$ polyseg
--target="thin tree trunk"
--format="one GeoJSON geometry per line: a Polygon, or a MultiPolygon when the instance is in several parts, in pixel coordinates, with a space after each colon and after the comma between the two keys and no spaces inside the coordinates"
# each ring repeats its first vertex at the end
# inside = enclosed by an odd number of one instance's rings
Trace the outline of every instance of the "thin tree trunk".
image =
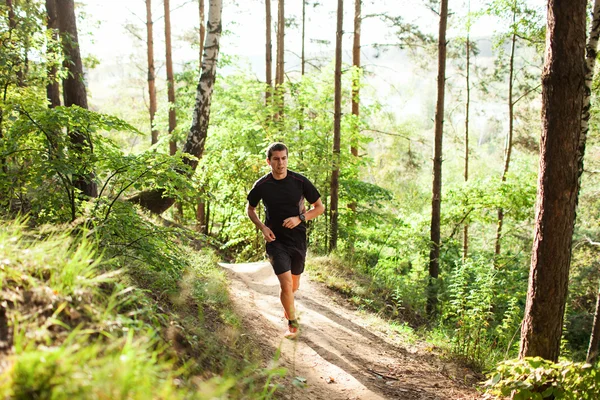
{"type": "Polygon", "coordinates": [[[166,62],[167,84],[168,93],[169,113],[168,111],[169,126],[168,131],[171,136],[169,143],[169,151],[172,156],[177,152],[177,144],[175,139],[173,139],[173,132],[176,128],[177,123],[176,119],[175,100],[175,88],[173,70],[172,56],[171,33],[170,8],[170,0],[163,0],[164,4],[165,36],[166,62]]]}
{"type": "MultiPolygon", "coordinates": [[[[47,75],[48,82],[46,86],[47,97],[50,107],[52,108],[60,106],[60,92],[57,74],[58,70],[56,63],[52,61],[50,65],[47,69],[47,75]]],[[[55,0],[46,0],[47,27],[51,32],[50,36],[53,40],[58,42],[58,20],[55,0]]],[[[56,60],[54,52],[54,46],[48,46],[47,52],[49,60],[56,60]]]]}
{"type": "MultiPolygon", "coordinates": [[[[306,19],[306,0],[302,0],[302,16],[301,39],[301,76],[303,77],[305,74],[305,41],[306,19]]],[[[303,131],[304,127],[304,106],[301,101],[300,109],[299,126],[299,131],[303,131]]]]}
{"type": "Polygon", "coordinates": [[[301,43],[301,75],[304,76],[305,74],[305,40],[306,18],[306,0],[302,0],[302,22],[301,43]]]}
{"type": "Polygon", "coordinates": [[[429,278],[427,293],[427,303],[426,310],[428,315],[431,316],[435,315],[437,304],[437,280],[439,273],[439,260],[441,241],[440,229],[441,211],[442,169],[442,152],[445,86],[446,54],[446,38],[448,7],[448,0],[441,0],[438,47],[437,101],[436,106],[435,121],[433,171],[432,198],[432,208],[430,245],[429,278]]]}
{"type": "Polygon", "coordinates": [[[199,19],[200,23],[199,30],[199,60],[200,72],[202,68],[202,62],[204,47],[204,43],[206,34],[205,15],[205,7],[204,0],[199,0],[199,19]]]}
{"type": "Polygon", "coordinates": [[[542,76],[542,133],[540,145],[540,161],[533,250],[524,320],[522,324],[520,358],[538,356],[553,361],[558,361],[567,293],[578,186],[578,166],[582,111],[585,80],[584,62],[585,48],[586,0],[573,0],[569,1],[549,0],[548,5],[545,63],[542,76]]]}
{"type": "Polygon", "coordinates": [[[157,143],[158,139],[158,130],[155,129],[154,122],[155,116],[157,109],[157,102],[155,80],[154,50],[153,39],[153,22],[152,15],[151,0],[146,0],[146,16],[147,38],[147,52],[148,74],[147,79],[148,83],[149,103],[149,109],[151,133],[151,144],[157,143]]]}
{"type": "Polygon", "coordinates": [[[266,10],[266,72],[266,83],[268,87],[265,92],[265,104],[268,106],[270,103],[270,99],[272,92],[273,88],[272,79],[272,49],[271,26],[271,0],[265,0],[266,10]]]}
{"type": "MultiPolygon", "coordinates": [[[[63,95],[64,105],[67,107],[74,105],[87,109],[88,107],[86,89],[84,81],[83,67],[79,47],[75,13],[73,0],[56,0],[58,23],[63,49],[65,57],[64,66],[68,72],[68,76],[63,80],[63,95]]],[[[84,176],[75,177],[73,183],[74,187],[82,191],[83,194],[90,197],[98,197],[97,185],[94,181],[94,173],[89,173],[84,176]]],[[[70,141],[73,145],[76,152],[92,152],[92,144],[87,136],[79,132],[69,132],[70,141]]]]}
{"type": "Polygon", "coordinates": [[[284,0],[278,0],[277,42],[276,67],[276,78],[275,83],[276,87],[282,85],[284,82],[284,48],[285,26],[285,21],[284,0]]]}
{"type": "MultiPolygon", "coordinates": [[[[219,51],[219,46],[222,29],[221,19],[222,9],[222,0],[209,0],[207,31],[201,76],[198,83],[192,124],[183,149],[183,153],[192,155],[198,159],[202,158],[209,124],[211,99],[216,76],[216,67],[219,51]]],[[[154,213],[160,214],[173,205],[174,199],[166,196],[164,189],[154,189],[131,197],[129,201],[136,203],[154,213]]],[[[198,161],[185,158],[184,162],[189,165],[192,171],[196,169],[198,161]]]]}
{"type": "MultiPolygon", "coordinates": [[[[466,40],[466,93],[465,116],[465,153],[464,176],[465,184],[469,178],[469,128],[470,106],[470,54],[471,50],[470,39],[470,25],[468,28],[466,40]]],[[[463,262],[468,258],[468,233],[469,225],[467,221],[463,228],[463,262]]],[[[470,1],[469,3],[469,14],[470,12],[470,1]]]]}
{"type": "MultiPolygon", "coordinates": [[[[199,64],[200,72],[202,69],[202,62],[204,47],[204,43],[206,34],[205,15],[204,0],[199,0],[199,15],[200,27],[199,32],[200,36],[199,55],[199,64]]],[[[199,201],[196,208],[196,230],[205,234],[207,234],[206,209],[206,205],[204,201],[199,201]]],[[[203,192],[202,187],[199,192],[203,192]]]]}
{"type": "MultiPolygon", "coordinates": [[[[597,54],[598,43],[600,36],[600,0],[595,0],[594,4],[589,37],[586,49],[586,58],[585,81],[583,104],[580,139],[579,144],[578,173],[578,187],[581,188],[581,178],[583,171],[583,159],[585,152],[586,141],[589,128],[589,124],[591,104],[591,92],[597,54]]],[[[586,361],[592,364],[596,361],[598,354],[598,344],[600,340],[600,288],[598,293],[593,325],[587,355],[586,361]]]]}
{"type": "MultiPolygon", "coordinates": [[[[360,77],[354,74],[354,79],[352,83],[352,105],[351,105],[354,124],[354,130],[352,134],[350,150],[353,157],[358,157],[358,142],[357,138],[360,128],[360,77]]],[[[362,0],[355,0],[353,47],[352,53],[353,57],[353,66],[356,70],[355,72],[357,75],[361,67],[361,43],[360,39],[361,33],[361,5],[362,0]]],[[[352,201],[348,206],[351,213],[349,232],[354,233],[356,229],[356,213],[357,205],[356,201],[352,201]]],[[[349,247],[352,254],[354,251],[354,236],[349,241],[349,247]]]]}
{"type": "MultiPolygon", "coordinates": [[[[354,28],[353,43],[353,66],[357,69],[361,69],[361,56],[360,52],[361,46],[361,0],[355,0],[354,28]]],[[[352,113],[355,118],[357,125],[356,130],[358,133],[358,122],[360,113],[359,102],[360,81],[358,78],[354,80],[352,87],[352,113]]],[[[351,154],[356,157],[358,156],[358,145],[356,139],[353,139],[351,146],[351,154]]]]}
{"type": "MultiPolygon", "coordinates": [[[[513,32],[511,46],[511,51],[509,65],[509,82],[508,99],[509,125],[505,148],[505,161],[501,181],[506,183],[507,175],[509,169],[512,151],[512,147],[514,127],[514,105],[513,98],[514,76],[514,62],[516,42],[517,37],[516,32],[513,32]]],[[[498,218],[495,251],[495,265],[498,261],[498,257],[501,252],[501,248],[502,232],[504,216],[504,211],[501,206],[498,210],[498,218]]],[[[515,24],[516,18],[516,8],[513,12],[513,25],[515,24]]]]}
{"type": "Polygon", "coordinates": [[[285,27],[285,23],[284,0],[278,0],[278,13],[277,36],[276,73],[275,82],[276,104],[276,108],[275,119],[278,120],[282,118],[284,105],[284,96],[285,94],[283,86],[284,80],[284,61],[285,27]]]}
{"type": "Polygon", "coordinates": [[[333,150],[333,165],[331,181],[330,217],[331,221],[331,233],[329,245],[329,252],[335,250],[337,246],[338,230],[338,212],[339,190],[340,157],[341,133],[341,85],[342,47],[343,21],[343,0],[338,0],[335,59],[334,104],[334,127],[333,150]]]}
{"type": "Polygon", "coordinates": [[[594,317],[592,329],[586,360],[587,363],[594,364],[597,359],[598,355],[598,345],[600,341],[600,288],[597,294],[597,299],[594,317]]]}

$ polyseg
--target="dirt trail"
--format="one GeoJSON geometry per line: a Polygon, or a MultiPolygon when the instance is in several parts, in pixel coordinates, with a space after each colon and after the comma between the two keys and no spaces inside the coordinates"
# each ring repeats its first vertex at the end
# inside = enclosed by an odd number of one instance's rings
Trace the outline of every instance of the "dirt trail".
{"type": "Polygon", "coordinates": [[[220,264],[231,273],[231,294],[235,305],[244,319],[244,325],[254,336],[265,339],[260,344],[267,354],[274,354],[274,350],[281,346],[281,357],[280,364],[288,369],[284,384],[289,393],[283,397],[289,399],[315,400],[446,399],[476,399],[481,397],[468,383],[472,384],[477,379],[466,370],[444,363],[415,346],[408,348],[395,344],[384,334],[368,324],[364,316],[346,306],[344,300],[320,284],[311,281],[307,273],[303,275],[301,286],[296,295],[296,305],[301,324],[301,335],[294,341],[283,339],[286,323],[279,300],[279,288],[278,281],[268,262],[241,264],[220,264]],[[302,389],[291,384],[296,377],[306,384],[302,389]]]}

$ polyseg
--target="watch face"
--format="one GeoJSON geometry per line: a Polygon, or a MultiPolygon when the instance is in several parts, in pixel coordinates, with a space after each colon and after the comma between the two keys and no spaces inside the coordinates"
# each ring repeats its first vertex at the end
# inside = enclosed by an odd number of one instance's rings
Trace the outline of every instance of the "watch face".
{"type": "Polygon", "coordinates": [[[304,214],[300,214],[299,217],[302,222],[305,222],[305,216],[304,214]]]}

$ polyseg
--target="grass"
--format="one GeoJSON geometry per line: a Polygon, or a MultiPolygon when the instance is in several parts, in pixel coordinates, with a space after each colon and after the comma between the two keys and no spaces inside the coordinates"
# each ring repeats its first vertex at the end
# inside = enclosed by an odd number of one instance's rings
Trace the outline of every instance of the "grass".
{"type": "Polygon", "coordinates": [[[141,217],[129,215],[130,220],[125,228],[118,230],[109,223],[92,233],[63,227],[26,228],[24,221],[7,221],[0,228],[0,303],[6,318],[6,326],[0,326],[1,339],[10,344],[0,350],[0,398],[29,399],[89,398],[94,399],[208,399],[231,398],[270,399],[276,387],[269,383],[285,371],[260,367],[262,358],[240,332],[240,321],[233,311],[228,297],[225,277],[215,264],[216,256],[208,249],[197,252],[175,237],[173,230],[159,227],[141,217]],[[128,243],[122,247],[114,243],[128,243]]]}

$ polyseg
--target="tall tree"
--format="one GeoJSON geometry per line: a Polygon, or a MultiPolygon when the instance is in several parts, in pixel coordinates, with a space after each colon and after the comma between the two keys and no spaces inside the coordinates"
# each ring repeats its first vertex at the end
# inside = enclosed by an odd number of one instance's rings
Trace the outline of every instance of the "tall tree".
{"type": "Polygon", "coordinates": [[[559,355],[570,265],[572,240],[578,191],[578,166],[582,110],[585,81],[584,61],[585,49],[586,0],[573,0],[569,1],[549,0],[548,5],[545,62],[542,77],[542,133],[540,147],[539,175],[533,248],[525,313],[521,335],[520,358],[538,356],[556,362],[559,355]]]}
{"type": "MultiPolygon", "coordinates": [[[[361,12],[361,0],[355,0],[354,26],[353,45],[353,66],[357,69],[361,69],[361,19],[362,21],[361,12]]],[[[354,115],[357,123],[360,114],[359,99],[360,81],[357,76],[352,85],[352,115],[354,115]]],[[[358,144],[353,140],[351,147],[351,152],[353,156],[358,157],[358,144]]]]}
{"type": "Polygon", "coordinates": [[[151,134],[151,143],[154,144],[158,142],[158,131],[154,125],[154,120],[157,109],[157,102],[155,80],[154,50],[153,33],[152,4],[151,0],[146,0],[146,16],[147,38],[147,54],[148,74],[147,78],[149,98],[149,107],[151,134]]]}
{"type": "MultiPolygon", "coordinates": [[[[592,17],[589,36],[586,48],[586,59],[585,82],[581,127],[581,133],[579,145],[578,174],[578,185],[581,186],[581,178],[583,171],[583,160],[589,128],[589,124],[591,104],[592,83],[594,74],[597,55],[598,42],[600,38],[600,0],[595,0],[593,8],[592,17]]],[[[598,347],[600,340],[600,288],[597,294],[597,299],[592,330],[586,360],[588,363],[592,364],[596,361],[598,354],[598,347]]]]}
{"type": "Polygon", "coordinates": [[[200,72],[202,67],[202,60],[204,48],[204,42],[206,34],[205,15],[205,5],[204,0],[199,0],[199,23],[200,21],[199,30],[199,60],[200,72]]]}
{"type": "Polygon", "coordinates": [[[272,49],[271,26],[271,0],[265,0],[266,12],[266,65],[266,80],[267,88],[265,94],[265,100],[267,106],[269,103],[269,99],[271,95],[272,91],[272,49]]]}
{"type": "MultiPolygon", "coordinates": [[[[471,65],[470,60],[471,51],[470,30],[470,0],[468,3],[467,32],[465,44],[466,50],[466,61],[465,70],[466,90],[465,113],[465,128],[464,173],[464,181],[467,182],[469,178],[469,128],[470,106],[470,96],[471,92],[470,81],[470,69],[471,65]]],[[[468,256],[468,235],[469,225],[466,221],[463,227],[463,262],[468,256]]]]}
{"type": "MultiPolygon", "coordinates": [[[[193,113],[193,121],[182,152],[196,157],[196,159],[185,158],[185,163],[190,166],[191,171],[195,170],[198,163],[197,159],[202,158],[209,124],[211,99],[216,75],[216,66],[219,53],[220,40],[222,29],[221,19],[222,11],[222,0],[209,0],[209,7],[206,38],[204,48],[204,54],[202,66],[202,71],[197,88],[195,105],[193,113]]],[[[160,214],[173,205],[174,199],[166,196],[164,189],[159,188],[140,193],[129,199],[129,201],[136,203],[154,213],[160,214]]]]}
{"type": "Polygon", "coordinates": [[[341,134],[341,88],[342,46],[343,24],[343,0],[338,0],[335,58],[334,101],[334,127],[333,150],[333,166],[330,189],[330,212],[331,230],[329,246],[329,251],[335,250],[337,246],[338,230],[338,211],[339,189],[340,156],[341,134]]]}
{"type": "Polygon", "coordinates": [[[176,141],[173,137],[173,133],[176,128],[177,123],[176,119],[175,100],[175,89],[172,56],[171,33],[170,8],[170,0],[163,0],[164,6],[165,34],[166,66],[169,113],[168,111],[169,126],[168,131],[171,136],[169,143],[169,150],[171,155],[175,154],[177,150],[177,145],[176,141]]]}
{"type": "Polygon", "coordinates": [[[285,27],[285,13],[284,9],[285,1],[283,0],[278,0],[278,10],[277,33],[277,41],[276,64],[276,74],[275,83],[276,87],[284,83],[284,61],[285,27]]]}
{"type": "Polygon", "coordinates": [[[448,0],[441,0],[440,7],[440,16],[438,42],[438,64],[437,87],[437,97],[434,127],[434,146],[433,169],[432,200],[432,209],[430,233],[430,244],[429,277],[427,299],[427,312],[431,317],[435,312],[437,304],[437,279],[439,275],[439,260],[441,240],[440,233],[441,207],[442,175],[442,151],[444,112],[446,64],[446,37],[448,10],[448,0]]]}
{"type": "MultiPolygon", "coordinates": [[[[56,59],[55,50],[55,46],[49,45],[47,47],[48,59],[50,60],[48,68],[48,81],[46,86],[47,98],[50,104],[50,107],[53,108],[60,105],[60,96],[59,83],[57,75],[58,69],[54,59],[56,59]]],[[[58,20],[55,0],[46,0],[45,4],[46,8],[47,22],[47,29],[50,30],[50,36],[54,42],[58,42],[58,20]]]]}
{"type": "Polygon", "coordinates": [[[302,0],[302,16],[301,39],[301,75],[304,76],[305,74],[305,42],[306,20],[306,0],[302,0]]]}
{"type": "MultiPolygon", "coordinates": [[[[88,108],[86,87],[84,81],[83,66],[80,53],[74,6],[74,0],[56,0],[58,21],[58,25],[65,58],[64,63],[64,67],[68,71],[68,75],[63,81],[63,95],[64,105],[68,107],[74,105],[87,109],[88,108]]],[[[91,197],[97,197],[98,192],[93,173],[90,173],[85,176],[76,177],[74,180],[74,185],[77,189],[81,190],[84,195],[91,197]]],[[[73,145],[76,152],[92,152],[92,146],[88,137],[80,132],[74,131],[69,133],[70,140],[73,145]]]]}
{"type": "MultiPolygon", "coordinates": [[[[513,141],[514,123],[514,105],[513,98],[514,70],[515,52],[517,37],[517,26],[516,22],[517,12],[517,1],[514,0],[512,6],[512,26],[511,45],[509,67],[508,92],[508,131],[505,144],[504,159],[504,165],[501,179],[502,183],[506,181],[511,159],[513,141]]],[[[500,255],[501,249],[502,230],[504,219],[504,210],[501,206],[498,210],[498,217],[496,238],[495,251],[496,258],[500,255]]]]}
{"type": "Polygon", "coordinates": [[[283,86],[284,80],[284,65],[285,23],[284,0],[278,0],[278,10],[277,33],[276,72],[275,78],[276,106],[276,111],[275,115],[276,119],[279,119],[283,113],[284,103],[284,90],[283,86]]]}
{"type": "MultiPolygon", "coordinates": [[[[200,23],[199,30],[199,37],[200,41],[199,46],[199,66],[200,72],[202,69],[202,62],[204,47],[204,42],[206,34],[205,13],[204,0],[199,0],[199,19],[200,23]]],[[[197,203],[196,212],[196,230],[206,234],[208,233],[208,220],[207,205],[205,201],[201,200],[197,203]]],[[[201,194],[203,193],[203,190],[200,190],[201,194]]]]}

